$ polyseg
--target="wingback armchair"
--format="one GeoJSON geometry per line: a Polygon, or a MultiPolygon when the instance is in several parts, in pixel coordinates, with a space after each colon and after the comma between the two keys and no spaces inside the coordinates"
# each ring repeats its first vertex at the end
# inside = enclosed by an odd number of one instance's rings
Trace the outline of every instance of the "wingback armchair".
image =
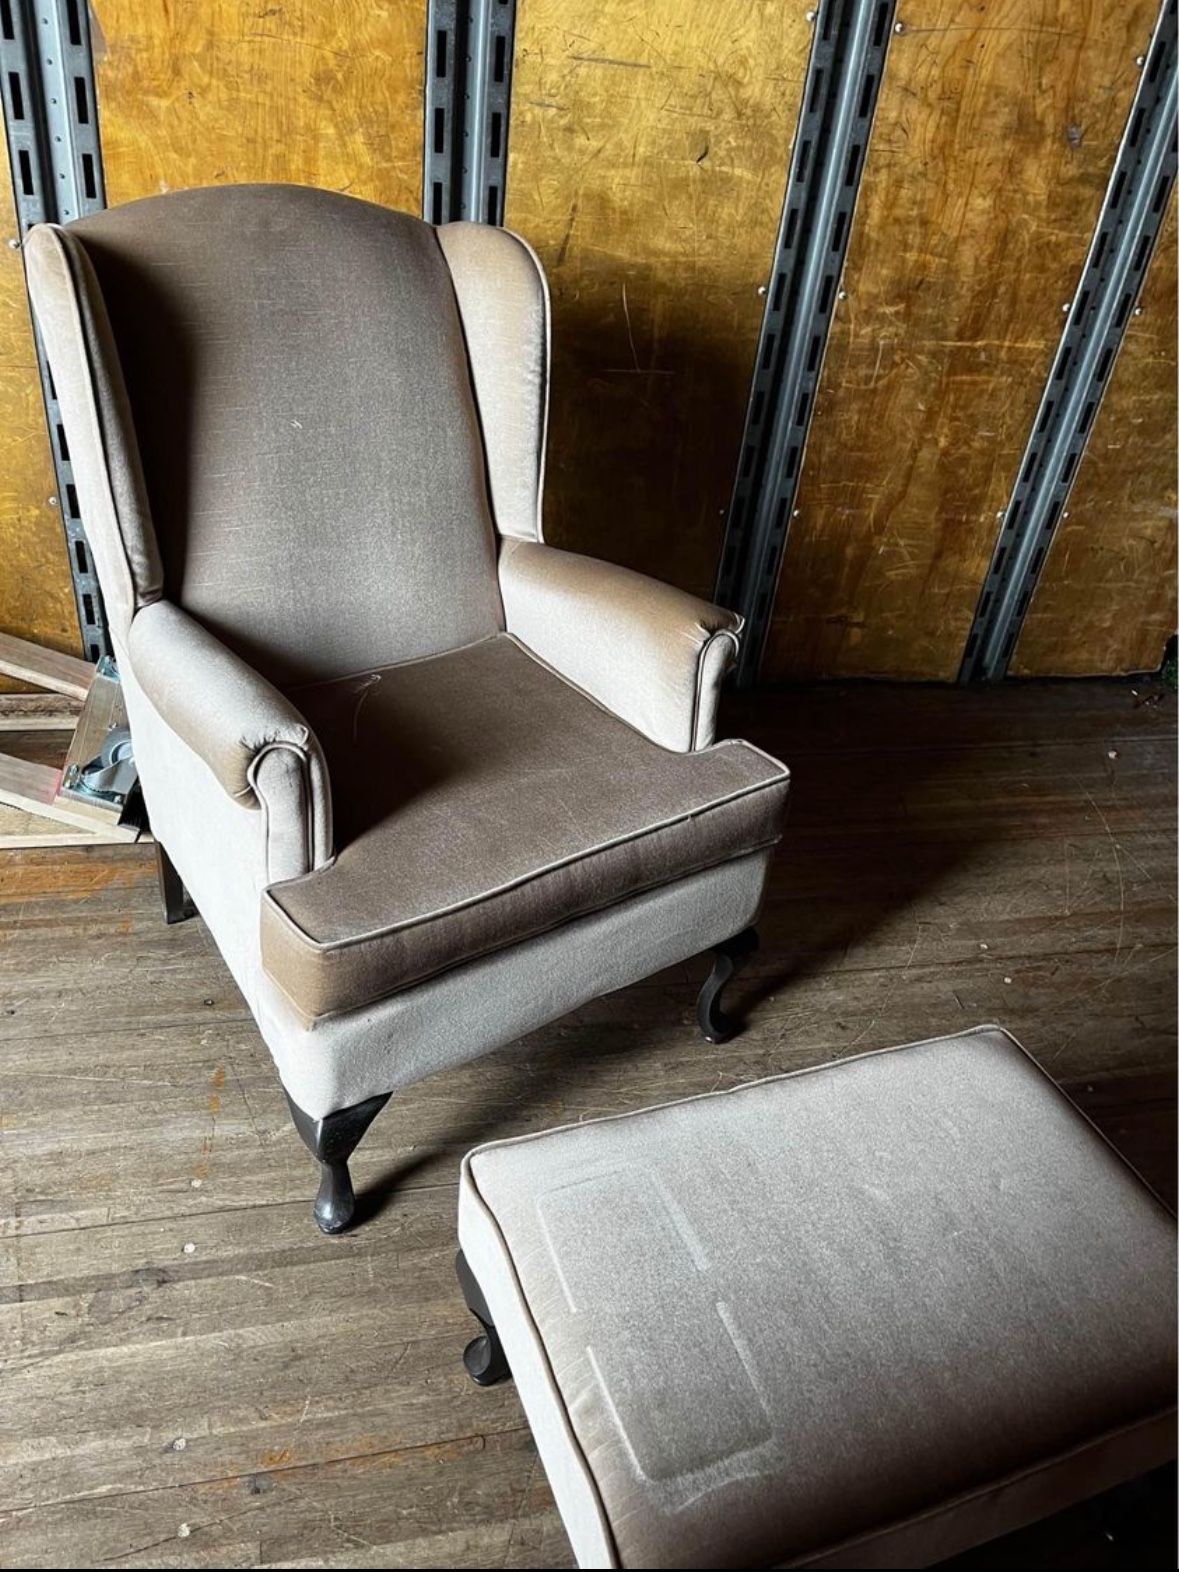
{"type": "Polygon", "coordinates": [[[712,947],[718,956],[699,1008],[706,1036],[726,1033],[718,992],[748,948],[787,794],[785,768],[746,742],[714,742],[718,693],[741,631],[739,617],[630,571],[543,544],[540,518],[549,371],[549,298],[536,255],[510,232],[466,222],[436,226],[347,197],[299,187],[254,184],[167,194],[31,233],[25,247],[31,296],[55,381],[87,535],[99,577],[172,918],[199,909],[271,1049],[299,1131],[322,1167],[315,1217],[328,1233],[348,1227],[355,1206],[347,1159],[393,1090],[502,1045],[593,998],[712,947]]]}

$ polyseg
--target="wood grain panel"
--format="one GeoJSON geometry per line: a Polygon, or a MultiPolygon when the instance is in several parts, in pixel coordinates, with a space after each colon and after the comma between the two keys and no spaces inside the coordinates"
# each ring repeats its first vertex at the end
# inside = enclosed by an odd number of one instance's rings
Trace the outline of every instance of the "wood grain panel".
{"type": "Polygon", "coordinates": [[[243,4],[238,0],[202,0],[201,4],[157,5],[140,0],[95,0],[94,46],[107,193],[111,205],[177,188],[241,181],[295,182],[334,189],[415,213],[420,212],[423,66],[426,0],[285,0],[280,4],[243,4]]]}
{"type": "Polygon", "coordinates": [[[1157,0],[906,0],[900,11],[906,29],[892,41],[845,271],[846,296],[833,325],[775,610],[764,674],[778,678],[853,675],[954,679],[995,539],[997,512],[1006,502],[1062,325],[1061,307],[1074,292],[1138,78],[1135,56],[1146,49],[1157,0]]]}
{"type": "Polygon", "coordinates": [[[1011,668],[1014,675],[1081,675],[1136,672],[1157,668],[1176,625],[1176,434],[1179,417],[1176,398],[1177,270],[1176,207],[1174,199],[1140,298],[1141,316],[1132,317],[1082,463],[1018,643],[1011,668]]]}
{"type": "MultiPolygon", "coordinates": [[[[0,565],[0,630],[68,653],[79,653],[81,644],[64,532],[59,512],[48,501],[56,492],[20,253],[7,243],[18,235],[5,139],[0,135],[0,565]]],[[[0,676],[0,693],[28,686],[25,682],[0,676]]]]}
{"type": "Polygon", "coordinates": [[[88,697],[96,677],[95,666],[74,656],[47,649],[41,645],[0,633],[0,673],[29,683],[37,688],[81,701],[88,697]]]}
{"type": "Polygon", "coordinates": [[[763,302],[758,293],[769,272],[811,34],[803,5],[781,6],[777,0],[719,0],[686,7],[681,0],[607,0],[590,7],[573,0],[520,0],[506,200],[507,223],[534,243],[548,271],[553,297],[554,365],[545,532],[551,543],[607,557],[710,595],[736,460],[763,302]]]}

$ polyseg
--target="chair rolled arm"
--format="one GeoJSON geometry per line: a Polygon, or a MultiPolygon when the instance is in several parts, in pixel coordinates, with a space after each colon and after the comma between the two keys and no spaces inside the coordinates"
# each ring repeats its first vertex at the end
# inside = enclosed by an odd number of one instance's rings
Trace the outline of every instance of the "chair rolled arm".
{"type": "Polygon", "coordinates": [[[292,702],[182,609],[162,599],[140,609],[132,621],[127,646],[134,677],[160,718],[203,760],[223,790],[243,806],[270,810],[269,836],[272,841],[299,837],[314,868],[331,857],[332,825],[329,777],[319,740],[292,702]],[[276,808],[282,818],[299,817],[299,825],[273,822],[276,808]]]}
{"type": "Polygon", "coordinates": [[[736,657],[742,617],[624,567],[534,542],[507,539],[500,550],[499,575],[507,629],[545,662],[608,709],[664,747],[681,753],[706,747],[714,740],[721,681],[736,657]]]}

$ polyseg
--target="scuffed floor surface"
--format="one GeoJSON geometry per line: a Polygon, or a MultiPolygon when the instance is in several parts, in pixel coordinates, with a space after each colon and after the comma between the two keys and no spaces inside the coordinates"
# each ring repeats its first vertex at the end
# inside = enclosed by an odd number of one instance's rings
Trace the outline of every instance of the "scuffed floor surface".
{"type": "MultiPolygon", "coordinates": [[[[1175,1097],[1175,698],[1148,684],[1084,683],[969,691],[873,686],[780,691],[733,703],[728,726],[778,753],[794,770],[793,804],[755,964],[732,992],[749,1017],[744,1035],[716,1049],[697,1038],[692,1015],[703,960],[602,1000],[494,1057],[423,1083],[391,1103],[353,1162],[367,1220],[343,1240],[323,1239],[310,1221],[313,1168],[292,1130],[267,1054],[201,922],[162,924],[150,848],[7,852],[0,868],[0,1566],[565,1566],[570,1553],[512,1387],[475,1390],[459,1364],[471,1328],[453,1280],[455,1177],[460,1154],[477,1141],[664,1100],[988,1020],[1005,1023],[1172,1200],[1175,1097]]],[[[1089,1506],[963,1560],[972,1567],[1173,1566],[1169,1479],[1157,1478],[1128,1502],[1089,1506]]]]}

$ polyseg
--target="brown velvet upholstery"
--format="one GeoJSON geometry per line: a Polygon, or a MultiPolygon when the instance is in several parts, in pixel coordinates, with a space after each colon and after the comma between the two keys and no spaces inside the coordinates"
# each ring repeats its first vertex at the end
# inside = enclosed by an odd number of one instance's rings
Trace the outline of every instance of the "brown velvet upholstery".
{"type": "Polygon", "coordinates": [[[24,245],[30,297],[53,374],[91,555],[101,584],[111,635],[118,651],[137,610],[158,600],[163,592],[163,574],[126,389],[105,306],[88,257],[73,231],[46,225],[32,229],[24,245]]]}
{"type": "Polygon", "coordinates": [[[1007,1033],[987,1026],[960,1035],[851,1059],[685,1101],[481,1146],[464,1159],[459,1200],[459,1240],[490,1308],[580,1566],[662,1568],[818,1565],[851,1568],[926,1566],[1164,1462],[1175,1454],[1175,1220],[1007,1033]]]}
{"type": "Polygon", "coordinates": [[[541,499],[547,414],[550,336],[548,291],[539,260],[525,241],[505,230],[481,223],[455,222],[438,227],[438,240],[451,272],[471,370],[473,389],[487,456],[490,499],[497,532],[505,538],[539,539],[541,535],[541,499]]]}
{"type": "Polygon", "coordinates": [[[321,740],[333,784],[338,855],[331,865],[269,889],[262,905],[262,957],[267,973],[305,1016],[314,1017],[361,1005],[494,949],[526,939],[573,917],[773,843],[779,834],[788,777],[780,765],[745,743],[725,743],[690,755],[662,750],[574,689],[509,637],[500,635],[459,651],[293,692],[293,697],[321,740]]]}
{"type": "MultiPolygon", "coordinates": [[[[288,699],[178,607],[164,600],[142,609],[132,625],[128,647],[145,693],[162,719],[204,759],[226,793],[253,806],[255,801],[251,777],[259,756],[270,747],[285,746],[316,762],[316,774],[323,773],[322,756],[312,729],[288,699]]],[[[330,809],[324,815],[330,828],[330,809]]]]}
{"type": "Polygon", "coordinates": [[[682,751],[709,746],[715,738],[719,697],[723,677],[736,658],[743,618],[621,566],[529,541],[505,540],[498,563],[507,630],[572,682],[662,746],[682,751]],[[632,677],[641,669],[647,680],[636,685],[632,677]]]}
{"type": "Polygon", "coordinates": [[[94,269],[121,361],[164,570],[164,593],[274,681],[331,677],[460,645],[502,627],[480,438],[463,336],[447,265],[432,229],[405,214],[306,188],[249,185],[183,192],[114,209],[72,224],[66,232],[94,269]]]}
{"type": "Polygon", "coordinates": [[[785,771],[738,743],[710,750],[721,682],[736,645],[740,620],[668,587],[543,546],[541,523],[549,364],[547,288],[537,258],[517,236],[472,223],[435,226],[345,196],[293,186],[256,184],[171,193],[30,233],[24,246],[30,293],[57,387],[85,525],[105,598],[151,825],[187,885],[259,1024],[292,1099],[315,1119],[498,1045],[592,998],[721,941],[757,918],[785,790],[785,771]]]}

